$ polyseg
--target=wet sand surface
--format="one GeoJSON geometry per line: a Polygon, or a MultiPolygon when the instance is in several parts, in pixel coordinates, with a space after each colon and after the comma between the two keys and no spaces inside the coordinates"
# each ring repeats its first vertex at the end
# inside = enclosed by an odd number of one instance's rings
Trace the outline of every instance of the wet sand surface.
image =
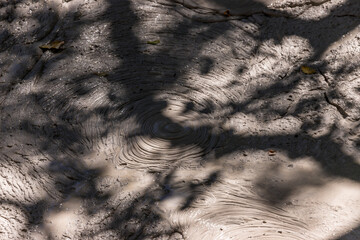
{"type": "Polygon", "coordinates": [[[11,2],[0,1],[0,175],[0,239],[275,239],[356,240],[360,238],[360,2],[356,0],[243,1],[137,0],[36,1],[20,0],[11,2]],[[65,41],[59,49],[39,49],[54,41],[65,41]],[[304,67],[310,67],[311,74],[304,73],[304,67]]]}

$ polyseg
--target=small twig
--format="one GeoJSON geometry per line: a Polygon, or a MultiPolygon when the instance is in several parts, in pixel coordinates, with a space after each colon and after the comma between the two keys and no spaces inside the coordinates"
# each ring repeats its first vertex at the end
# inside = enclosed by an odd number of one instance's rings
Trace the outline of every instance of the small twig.
{"type": "Polygon", "coordinates": [[[344,118],[348,117],[349,115],[345,112],[343,108],[337,104],[331,101],[328,97],[326,92],[324,92],[324,96],[326,101],[327,102],[331,105],[334,106],[343,117],[344,118]]]}
{"type": "Polygon", "coordinates": [[[320,74],[320,76],[321,74],[328,86],[330,86],[330,83],[328,79],[324,73],[323,74],[319,68],[318,71],[320,74]]]}

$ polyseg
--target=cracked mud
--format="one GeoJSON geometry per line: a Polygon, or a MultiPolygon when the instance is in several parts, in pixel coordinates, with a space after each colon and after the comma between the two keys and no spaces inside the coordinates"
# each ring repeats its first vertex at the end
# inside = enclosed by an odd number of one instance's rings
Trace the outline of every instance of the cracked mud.
{"type": "Polygon", "coordinates": [[[0,1],[0,231],[0,239],[271,239],[358,240],[360,236],[360,4],[358,0],[253,0],[237,1],[203,0],[199,1],[183,0],[41,0],[0,1]],[[65,41],[61,49],[43,50],[39,47],[54,41],[65,41]],[[316,71],[305,75],[300,66],[309,66],[316,71]]]}

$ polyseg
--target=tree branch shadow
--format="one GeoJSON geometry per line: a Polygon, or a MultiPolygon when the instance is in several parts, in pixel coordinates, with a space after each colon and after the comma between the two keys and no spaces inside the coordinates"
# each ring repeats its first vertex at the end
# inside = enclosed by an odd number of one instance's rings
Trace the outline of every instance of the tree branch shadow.
{"type": "MultiPolygon", "coordinates": [[[[114,71],[105,76],[95,76],[94,72],[80,75],[69,72],[68,80],[59,80],[58,75],[47,77],[60,61],[68,61],[66,56],[75,57],[77,53],[76,49],[66,50],[45,63],[40,79],[34,91],[21,96],[23,86],[15,84],[15,89],[2,104],[3,119],[1,124],[3,141],[10,144],[10,136],[15,135],[16,148],[1,146],[2,154],[13,155],[18,151],[34,156],[40,153],[46,158],[47,166],[31,171],[37,176],[51,176],[48,188],[55,192],[49,200],[45,197],[29,205],[20,201],[12,202],[1,196],[2,203],[10,203],[25,209],[31,217],[28,221],[29,229],[38,225],[43,225],[46,209],[57,206],[70,197],[77,196],[87,204],[85,211],[88,216],[107,213],[92,231],[82,236],[92,238],[113,230],[114,238],[131,239],[146,239],[150,237],[172,236],[182,231],[181,226],[176,228],[163,217],[156,204],[168,198],[173,190],[173,174],[190,161],[182,161],[181,156],[175,154],[169,163],[161,163],[172,154],[157,152],[147,160],[146,151],[142,149],[127,159],[118,156],[130,142],[147,141],[158,138],[157,132],[148,129],[148,120],[155,116],[157,121],[173,129],[194,133],[193,137],[180,141],[163,136],[170,145],[156,151],[184,149],[190,152],[196,149],[196,156],[189,159],[197,167],[216,161],[233,153],[249,150],[262,150],[275,149],[285,152],[289,158],[295,160],[302,157],[312,157],[327,175],[360,182],[360,166],[354,156],[344,152],[342,143],[333,140],[338,128],[334,124],[327,134],[316,137],[308,132],[319,127],[323,119],[315,119],[311,122],[303,122],[301,130],[290,134],[256,135],[252,136],[239,134],[235,128],[225,129],[221,127],[228,119],[240,114],[267,114],[271,116],[291,117],[298,118],[309,110],[316,111],[322,107],[323,95],[301,100],[295,104],[292,112],[280,110],[270,104],[272,99],[291,92],[304,81],[296,68],[290,69],[283,78],[270,85],[254,89],[252,97],[244,100],[230,100],[216,106],[216,101],[202,92],[210,89],[197,89],[201,97],[190,97],[192,79],[187,79],[192,70],[190,64],[201,58],[200,74],[206,77],[215,69],[219,60],[201,55],[206,46],[219,37],[237,29],[230,23],[213,23],[208,25],[194,22],[184,18],[175,24],[164,27],[156,34],[169,33],[168,38],[162,38],[158,48],[149,49],[137,31],[143,17],[134,11],[133,2],[109,0],[107,9],[100,19],[81,22],[81,18],[71,31],[71,41],[80,38],[82,29],[107,19],[111,27],[110,35],[113,40],[113,53],[119,62],[114,71]],[[107,145],[108,141],[121,145],[121,150],[111,145],[107,150],[106,162],[116,165],[123,164],[130,169],[145,170],[155,176],[154,183],[137,196],[123,200],[116,206],[103,204],[112,200],[115,194],[101,191],[97,187],[104,171],[101,167],[91,167],[84,159],[93,157],[97,144],[107,145]],[[171,102],[177,99],[185,105],[182,115],[198,112],[195,116],[202,125],[197,125],[190,121],[178,121],[173,116],[165,114],[171,102]],[[89,109],[77,107],[78,99],[95,103],[95,107],[89,109]],[[100,100],[90,97],[97,94],[100,87],[105,93],[100,100]],[[32,138],[36,138],[35,146],[22,144],[32,138]],[[181,43],[186,38],[192,38],[196,44],[181,43]],[[267,103],[259,108],[256,104],[259,99],[267,103]],[[45,119],[35,119],[38,113],[45,119]],[[202,141],[200,133],[204,133],[206,139],[202,141]],[[194,31],[203,37],[192,36],[194,31]],[[184,91],[178,91],[179,86],[184,91]],[[159,97],[163,92],[165,97],[159,97]]],[[[343,5],[336,9],[327,17],[317,20],[287,19],[279,18],[279,22],[287,25],[302,26],[306,33],[297,29],[279,34],[273,25],[270,29],[261,28],[258,35],[248,35],[261,42],[276,39],[279,43],[288,36],[295,35],[308,41],[315,52],[301,62],[323,69],[327,68],[326,62],[318,62],[323,54],[346,33],[350,32],[359,25],[359,19],[355,18],[346,26],[338,24],[336,30],[318,38],[319,28],[328,28],[334,18],[350,6],[343,5]]],[[[278,206],[286,201],[296,189],[310,185],[321,186],[322,182],[312,179],[302,182],[300,174],[293,182],[274,186],[276,194],[271,193],[268,186],[263,187],[270,175],[277,172],[275,168],[269,170],[269,176],[265,175],[258,179],[257,184],[268,204],[278,206]]],[[[224,176],[227,172],[213,171],[203,181],[187,184],[189,193],[179,210],[184,211],[192,207],[199,197],[218,183],[220,176],[224,176]]],[[[339,74],[355,71],[358,65],[340,68],[339,74]]],[[[236,84],[227,86],[223,91],[234,91],[236,84]]],[[[348,0],[346,4],[359,5],[355,0],[348,0]]],[[[66,38],[67,34],[65,30],[57,35],[66,38]]],[[[33,162],[29,161],[22,165],[30,168],[33,162]]],[[[252,50],[255,54],[260,52],[256,45],[252,50]]],[[[240,77],[246,74],[239,68],[240,77]]],[[[56,238],[49,231],[48,238],[56,238]]],[[[22,168],[19,163],[14,169],[22,168]]],[[[169,6],[166,11],[174,10],[169,6]]],[[[11,163],[4,161],[3,166],[11,163]]]]}

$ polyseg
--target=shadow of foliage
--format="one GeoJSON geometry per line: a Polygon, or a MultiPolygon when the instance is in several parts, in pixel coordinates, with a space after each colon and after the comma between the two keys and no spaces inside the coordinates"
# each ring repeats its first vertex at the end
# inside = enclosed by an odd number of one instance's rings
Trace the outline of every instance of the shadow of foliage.
{"type": "MultiPolygon", "coordinates": [[[[333,140],[339,129],[335,124],[326,134],[315,136],[309,133],[320,128],[324,120],[322,116],[313,114],[327,105],[320,85],[319,94],[300,99],[288,108],[280,108],[274,99],[286,96],[293,102],[292,92],[305,82],[298,68],[282,69],[283,75],[277,77],[272,84],[250,89],[251,97],[219,103],[204,91],[213,90],[209,88],[195,90],[206,96],[204,104],[199,97],[188,97],[182,115],[197,111],[201,126],[183,125],[164,113],[170,106],[171,95],[180,98],[190,95],[192,79],[187,79],[195,65],[203,77],[210,76],[221,60],[202,55],[204,50],[218,38],[236,30],[237,26],[230,22],[201,23],[182,18],[158,29],[156,35],[142,36],[149,33],[141,29],[142,21],[148,16],[136,9],[142,2],[108,0],[92,14],[84,3],[84,9],[61,17],[46,6],[31,17],[42,23],[35,30],[31,29],[23,35],[12,36],[6,29],[0,34],[0,41],[9,45],[8,55],[24,59],[10,71],[15,76],[9,76],[1,90],[1,132],[3,143],[1,147],[2,157],[9,156],[10,160],[1,160],[1,167],[9,166],[20,171],[24,168],[34,179],[47,177],[52,180],[42,183],[48,196],[37,199],[8,200],[5,192],[0,201],[26,210],[28,229],[44,225],[46,211],[61,211],[61,203],[72,197],[80,198],[85,204],[83,208],[86,215],[100,218],[89,232],[76,237],[96,238],[104,234],[120,239],[142,239],[166,237],[172,238],[182,232],[181,226],[175,227],[164,219],[156,204],[171,196],[175,182],[173,175],[184,165],[178,158],[158,169],[155,163],[143,164],[124,161],[116,155],[125,148],[126,141],[137,143],[138,139],[150,139],[158,137],[154,132],[146,129],[148,119],[156,115],[156,120],[176,129],[193,133],[206,133],[205,141],[187,138],[185,142],[168,138],[171,149],[199,149],[199,157],[193,161],[197,167],[216,161],[233,153],[251,150],[264,150],[275,149],[283,152],[294,161],[302,157],[310,157],[318,163],[324,174],[360,182],[360,166],[353,156],[343,151],[343,142],[333,140]],[[155,180],[139,194],[114,200],[115,193],[100,190],[99,183],[106,172],[106,167],[90,166],[89,161],[96,161],[102,150],[106,156],[105,162],[151,173],[155,180]],[[237,129],[220,127],[229,119],[239,114],[259,115],[264,123],[278,117],[290,117],[306,119],[298,132],[287,134],[239,134],[237,129]],[[109,33],[111,47],[95,41],[79,46],[78,41],[87,37],[83,35],[83,31],[105,21],[109,30],[99,30],[99,35],[109,33]],[[57,53],[38,53],[38,42],[59,39],[65,40],[68,47],[57,53]],[[113,65],[103,71],[91,65],[108,61],[113,65]],[[41,156],[46,163],[37,168],[30,156],[41,156]],[[160,45],[148,47],[144,38],[152,40],[160,36],[160,45]],[[110,48],[109,59],[97,59],[106,48],[110,48]],[[24,47],[28,36],[35,36],[30,47],[24,47]],[[24,160],[17,162],[14,156],[20,152],[24,160]],[[71,64],[80,63],[73,69],[65,69],[71,64]],[[159,98],[159,93],[167,93],[166,98],[159,98]],[[129,121],[133,126],[128,129],[124,125],[129,121]],[[79,57],[85,61],[74,61],[79,57]],[[150,108],[152,115],[146,115],[150,108]],[[27,56],[32,59],[30,65],[27,56]]],[[[360,19],[347,12],[350,6],[360,6],[356,0],[349,0],[325,17],[317,20],[292,19],[278,17],[273,25],[260,26],[258,33],[249,32],[248,36],[259,42],[259,46],[249,46],[254,57],[262,54],[260,46],[268,41],[275,41],[280,45],[288,36],[296,36],[307,40],[312,49],[307,58],[300,61],[303,65],[311,65],[322,71],[328,69],[328,63],[321,61],[321,56],[346,34],[358,27],[360,19]],[[319,35],[319,29],[333,29],[327,33],[319,35]],[[345,27],[340,18],[350,18],[345,27]],[[290,27],[301,25],[300,29],[290,27]]],[[[271,205],[281,205],[297,190],[305,186],[320,186],[324,184],[315,178],[302,179],[305,173],[300,172],[289,182],[274,185],[268,184],[267,179],[279,170],[276,166],[258,179],[259,194],[271,205]]],[[[189,209],[202,192],[210,190],[226,172],[216,170],[207,175],[201,182],[185,184],[190,193],[179,210],[189,209]]],[[[355,63],[348,66],[341,66],[335,76],[349,74],[359,68],[355,63]]],[[[252,69],[250,63],[237,69],[239,80],[252,69]]],[[[165,6],[148,3],[154,9],[162,7],[168,12],[174,13],[176,5],[165,6]]],[[[14,13],[12,6],[5,21],[11,22],[21,18],[14,13]]],[[[232,84],[224,87],[223,92],[239,88],[236,78],[232,84]]],[[[166,153],[156,152],[154,159],[164,161],[166,153]]],[[[306,84],[318,86],[317,80],[310,79],[306,84]]],[[[48,231],[48,239],[57,238],[48,231]]],[[[1,66],[10,65],[1,61],[1,66]]],[[[139,160],[148,160],[142,155],[139,160]]],[[[17,1],[14,6],[25,2],[17,1]]],[[[2,3],[3,8],[10,6],[2,3]]],[[[222,1],[215,1],[221,6],[222,1]]]]}

